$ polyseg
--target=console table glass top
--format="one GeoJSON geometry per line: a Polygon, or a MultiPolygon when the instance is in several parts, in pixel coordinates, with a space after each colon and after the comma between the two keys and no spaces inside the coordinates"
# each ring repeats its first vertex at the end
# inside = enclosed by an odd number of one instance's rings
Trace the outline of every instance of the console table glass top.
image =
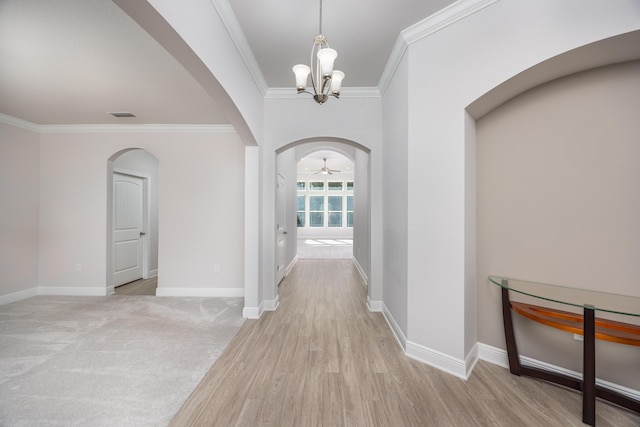
{"type": "Polygon", "coordinates": [[[583,308],[586,306],[600,312],[618,314],[628,316],[634,316],[640,318],[640,297],[635,297],[603,292],[587,290],[556,285],[544,284],[494,276],[489,276],[489,280],[496,285],[514,292],[532,297],[538,299],[549,301],[568,306],[583,308]]]}

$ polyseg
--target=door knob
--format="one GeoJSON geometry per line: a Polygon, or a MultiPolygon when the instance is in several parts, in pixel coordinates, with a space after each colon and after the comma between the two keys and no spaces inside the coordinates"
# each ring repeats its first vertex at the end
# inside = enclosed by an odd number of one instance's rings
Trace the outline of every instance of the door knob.
{"type": "Polygon", "coordinates": [[[143,232],[138,233],[141,235],[139,236],[142,236],[147,235],[145,234],[147,233],[143,232]]]}

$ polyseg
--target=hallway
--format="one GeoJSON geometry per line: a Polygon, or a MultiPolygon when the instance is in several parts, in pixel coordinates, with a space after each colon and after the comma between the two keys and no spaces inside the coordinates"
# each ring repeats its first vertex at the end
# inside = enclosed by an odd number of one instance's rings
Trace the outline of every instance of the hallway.
{"type": "MultiPolygon", "coordinates": [[[[300,260],[280,285],[280,305],[276,312],[265,312],[259,320],[246,320],[238,333],[174,418],[171,426],[190,426],[416,426],[438,425],[447,426],[582,426],[580,394],[545,383],[511,375],[508,370],[482,361],[478,363],[471,378],[467,382],[405,356],[381,313],[370,313],[365,305],[366,291],[352,262],[345,260],[300,260]]],[[[631,426],[640,424],[640,416],[597,401],[597,422],[599,426],[631,426]]]]}

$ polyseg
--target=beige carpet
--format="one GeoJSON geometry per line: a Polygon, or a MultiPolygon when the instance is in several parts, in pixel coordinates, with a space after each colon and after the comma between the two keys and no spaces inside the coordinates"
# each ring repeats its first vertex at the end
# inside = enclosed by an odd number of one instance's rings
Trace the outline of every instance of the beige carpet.
{"type": "Polygon", "coordinates": [[[180,298],[137,296],[82,297],[51,297],[39,296],[0,307],[0,426],[164,426],[168,423],[241,326],[243,298],[180,298]]]}

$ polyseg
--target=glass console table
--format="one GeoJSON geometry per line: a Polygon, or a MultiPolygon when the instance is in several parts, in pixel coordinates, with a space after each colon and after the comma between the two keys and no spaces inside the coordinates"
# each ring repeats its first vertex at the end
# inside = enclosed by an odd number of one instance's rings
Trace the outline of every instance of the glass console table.
{"type": "Polygon", "coordinates": [[[596,396],[636,412],[640,414],[640,402],[615,391],[596,385],[595,364],[595,339],[604,340],[629,345],[640,346],[640,298],[530,282],[493,276],[489,276],[489,281],[501,288],[504,330],[510,370],[513,375],[528,376],[556,383],[582,392],[583,406],[583,423],[595,426],[595,404],[596,396]],[[542,324],[583,336],[583,375],[581,380],[570,376],[538,368],[525,366],[520,363],[513,326],[512,311],[542,324]],[[511,301],[510,292],[518,294],[519,302],[511,301]]]}

